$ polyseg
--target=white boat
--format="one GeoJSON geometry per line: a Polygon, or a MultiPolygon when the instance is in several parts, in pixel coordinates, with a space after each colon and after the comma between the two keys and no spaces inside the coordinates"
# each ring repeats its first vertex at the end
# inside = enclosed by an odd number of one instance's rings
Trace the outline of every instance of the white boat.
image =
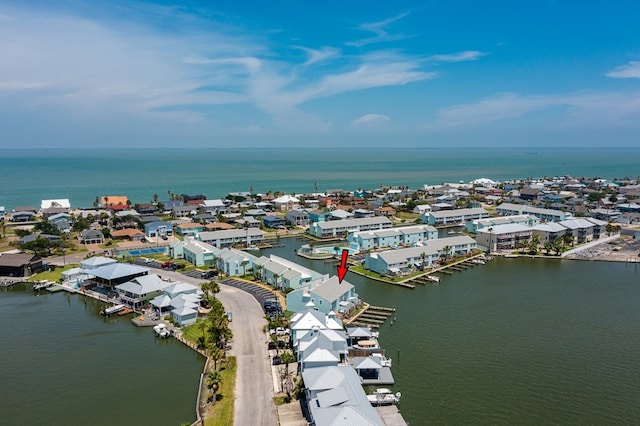
{"type": "Polygon", "coordinates": [[[367,398],[372,406],[391,405],[398,404],[400,400],[401,394],[400,392],[394,393],[390,390],[386,388],[379,388],[375,390],[374,394],[368,395],[367,394],[367,398]]]}
{"type": "Polygon", "coordinates": [[[154,326],[153,329],[156,335],[161,338],[165,338],[170,337],[171,333],[169,329],[165,324],[161,323],[154,326]]]}
{"type": "Polygon", "coordinates": [[[245,248],[245,251],[257,251],[261,250],[261,248],[257,246],[249,246],[245,248]]]}
{"type": "Polygon", "coordinates": [[[101,313],[106,316],[108,316],[116,313],[124,309],[127,306],[120,304],[118,304],[111,307],[104,309],[101,313]]]}
{"type": "Polygon", "coordinates": [[[485,264],[485,261],[481,259],[473,259],[472,262],[476,264],[483,265],[485,264]]]}
{"type": "Polygon", "coordinates": [[[426,279],[428,279],[430,281],[438,283],[440,282],[440,278],[437,276],[430,275],[426,275],[426,279]]]}
{"type": "Polygon", "coordinates": [[[369,356],[377,358],[380,362],[382,367],[389,367],[389,369],[392,365],[392,359],[387,357],[380,353],[373,353],[369,356]]]}

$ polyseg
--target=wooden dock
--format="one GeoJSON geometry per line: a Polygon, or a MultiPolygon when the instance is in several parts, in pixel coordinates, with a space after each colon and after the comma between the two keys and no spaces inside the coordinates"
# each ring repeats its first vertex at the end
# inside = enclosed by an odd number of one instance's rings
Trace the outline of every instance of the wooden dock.
{"type": "Polygon", "coordinates": [[[352,320],[350,324],[356,326],[365,327],[378,328],[391,316],[396,312],[396,308],[383,307],[379,306],[373,306],[369,305],[356,317],[352,320]]]}

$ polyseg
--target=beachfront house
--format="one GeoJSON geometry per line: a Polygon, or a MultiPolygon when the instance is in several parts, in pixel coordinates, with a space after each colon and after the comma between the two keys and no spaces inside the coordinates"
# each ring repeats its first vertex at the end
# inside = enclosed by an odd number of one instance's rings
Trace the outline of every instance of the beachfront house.
{"type": "Polygon", "coordinates": [[[299,207],[300,200],[294,196],[288,195],[284,195],[277,198],[272,201],[274,206],[278,210],[289,210],[298,209],[299,207]]]}
{"type": "Polygon", "coordinates": [[[224,212],[228,209],[222,199],[213,199],[211,200],[203,200],[199,206],[202,211],[209,213],[215,216],[224,212]]]}
{"type": "Polygon", "coordinates": [[[307,283],[295,290],[288,293],[286,297],[287,303],[287,309],[291,311],[300,311],[305,309],[309,304],[313,304],[315,309],[326,314],[333,312],[343,314],[348,313],[361,303],[354,286],[344,279],[341,284],[336,276],[329,277],[324,276],[307,283]]]}

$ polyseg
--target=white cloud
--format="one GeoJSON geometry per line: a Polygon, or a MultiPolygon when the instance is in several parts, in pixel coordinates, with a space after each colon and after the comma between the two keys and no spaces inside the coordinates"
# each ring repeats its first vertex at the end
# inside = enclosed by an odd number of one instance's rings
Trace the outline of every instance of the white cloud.
{"type": "Polygon", "coordinates": [[[295,48],[302,50],[308,54],[308,60],[301,65],[308,66],[313,64],[320,63],[327,61],[327,60],[339,57],[341,54],[341,49],[331,48],[333,47],[323,46],[320,50],[312,49],[300,46],[295,46],[295,48]]]}
{"type": "Polygon", "coordinates": [[[464,51],[448,54],[440,54],[431,56],[426,59],[438,62],[455,62],[470,61],[474,61],[482,57],[487,55],[487,53],[478,51],[464,51]]]}
{"type": "Polygon", "coordinates": [[[474,103],[457,105],[438,110],[436,122],[425,126],[427,128],[468,127],[484,123],[497,122],[522,117],[530,113],[556,107],[564,108],[565,112],[557,115],[556,125],[561,127],[582,126],[625,126],[640,127],[640,92],[598,92],[592,91],[543,95],[523,95],[512,93],[503,93],[474,103]]]}
{"type": "Polygon", "coordinates": [[[353,121],[352,121],[351,125],[355,127],[364,126],[379,123],[384,123],[389,121],[390,119],[388,116],[380,114],[366,114],[353,121]]]}
{"type": "Polygon", "coordinates": [[[613,78],[640,78],[640,61],[629,61],[626,65],[618,66],[614,70],[607,72],[606,76],[613,78]]]}
{"type": "Polygon", "coordinates": [[[381,21],[370,23],[364,23],[359,26],[358,29],[376,34],[374,36],[357,40],[352,42],[344,43],[350,46],[359,47],[375,43],[392,41],[404,39],[411,37],[403,34],[392,34],[387,31],[386,27],[404,18],[410,14],[406,12],[381,21]]]}

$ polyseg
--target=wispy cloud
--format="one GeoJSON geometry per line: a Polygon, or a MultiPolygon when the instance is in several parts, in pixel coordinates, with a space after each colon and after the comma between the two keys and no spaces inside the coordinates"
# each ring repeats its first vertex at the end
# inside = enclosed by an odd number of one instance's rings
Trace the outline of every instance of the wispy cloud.
{"type": "Polygon", "coordinates": [[[319,49],[313,49],[301,46],[294,46],[294,47],[307,53],[308,59],[301,65],[307,66],[327,61],[327,60],[336,58],[341,55],[341,50],[336,48],[325,46],[319,49]]]}
{"type": "Polygon", "coordinates": [[[388,116],[380,114],[366,114],[351,122],[351,126],[356,127],[367,126],[372,124],[376,124],[388,122],[390,119],[388,116]]]}
{"type": "Polygon", "coordinates": [[[565,112],[557,114],[557,120],[549,122],[559,127],[576,126],[596,126],[600,125],[611,126],[625,126],[640,127],[640,122],[637,118],[640,113],[640,92],[584,92],[543,95],[524,95],[513,93],[504,93],[473,103],[438,109],[436,122],[425,126],[425,128],[470,127],[480,124],[502,121],[522,117],[533,112],[558,107],[564,108],[565,112]]]}
{"type": "Polygon", "coordinates": [[[398,33],[395,34],[388,32],[387,27],[396,22],[404,18],[410,14],[408,11],[404,13],[400,14],[381,21],[370,23],[366,23],[359,25],[358,29],[375,34],[374,36],[365,38],[350,42],[344,43],[347,45],[357,47],[361,47],[369,44],[399,40],[409,38],[410,36],[398,33]]]}
{"type": "Polygon", "coordinates": [[[606,73],[606,76],[613,78],[640,78],[640,61],[629,61],[626,65],[618,66],[613,70],[606,73]]]}
{"type": "Polygon", "coordinates": [[[437,62],[453,62],[474,61],[482,57],[487,55],[487,53],[478,51],[464,51],[448,54],[444,54],[432,55],[426,59],[437,62]]]}

